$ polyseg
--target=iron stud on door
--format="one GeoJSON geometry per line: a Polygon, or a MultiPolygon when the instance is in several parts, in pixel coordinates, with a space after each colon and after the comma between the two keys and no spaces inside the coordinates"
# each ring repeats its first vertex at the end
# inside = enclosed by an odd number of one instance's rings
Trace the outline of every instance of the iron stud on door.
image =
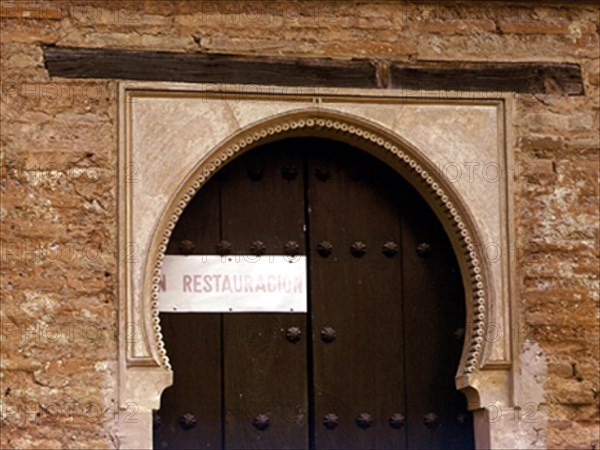
{"type": "Polygon", "coordinates": [[[296,166],[291,165],[287,165],[282,168],[282,172],[283,178],[289,181],[296,179],[298,174],[298,170],[296,166]]]}
{"type": "Polygon", "coordinates": [[[363,257],[366,253],[367,252],[367,248],[366,244],[362,241],[356,241],[351,245],[350,250],[351,254],[355,257],[359,258],[363,257]]]}
{"type": "Polygon", "coordinates": [[[424,417],[424,424],[429,428],[434,428],[438,426],[439,424],[439,418],[436,413],[431,412],[427,413],[424,417]]]}
{"type": "Polygon", "coordinates": [[[264,255],[266,252],[266,246],[263,241],[259,240],[254,240],[250,245],[249,250],[251,254],[258,256],[264,255]]]}
{"type": "Polygon", "coordinates": [[[302,333],[300,328],[295,326],[288,328],[286,332],[286,337],[289,342],[294,343],[298,342],[300,340],[301,336],[302,333]]]}
{"type": "Polygon", "coordinates": [[[189,255],[195,252],[195,246],[192,240],[182,240],[179,244],[178,248],[179,248],[180,253],[184,255],[189,255]]]}
{"type": "Polygon", "coordinates": [[[339,420],[338,416],[334,413],[328,413],[327,415],[326,413],[323,419],[323,423],[324,427],[330,430],[332,430],[336,428],[339,424],[339,420]]]}
{"type": "Polygon", "coordinates": [[[320,333],[321,338],[323,342],[328,343],[328,344],[334,342],[336,338],[336,332],[333,328],[328,326],[323,328],[320,333]]]}
{"type": "Polygon", "coordinates": [[[231,254],[232,250],[232,245],[229,241],[225,240],[221,240],[220,242],[216,244],[215,249],[216,253],[220,255],[226,255],[231,254]]]}
{"type": "Polygon", "coordinates": [[[196,427],[197,423],[197,419],[194,415],[190,413],[186,413],[180,417],[178,421],[181,428],[187,431],[192,429],[196,427]]]}
{"type": "Polygon", "coordinates": [[[360,428],[365,429],[369,428],[373,423],[373,420],[372,416],[368,413],[362,413],[357,417],[356,422],[357,424],[360,428]]]}
{"type": "Polygon", "coordinates": [[[325,258],[331,255],[333,248],[332,244],[328,241],[321,241],[317,246],[317,251],[319,255],[325,258]]]}
{"type": "Polygon", "coordinates": [[[291,240],[287,242],[284,247],[284,254],[288,255],[289,256],[295,256],[299,254],[300,252],[300,244],[296,241],[291,240]]]}
{"type": "Polygon", "coordinates": [[[399,247],[397,243],[393,241],[388,241],[383,245],[382,250],[382,252],[385,256],[390,258],[394,256],[398,253],[399,249],[399,247]]]}
{"type": "Polygon", "coordinates": [[[269,417],[265,414],[259,414],[254,418],[253,423],[254,427],[260,431],[264,431],[265,430],[269,427],[270,423],[270,421],[269,417]]]}
{"type": "Polygon", "coordinates": [[[389,421],[389,425],[393,428],[398,429],[402,428],[405,424],[405,420],[404,416],[400,413],[395,413],[390,417],[389,421]]]}
{"type": "Polygon", "coordinates": [[[416,249],[418,255],[422,257],[426,257],[427,256],[432,252],[432,248],[430,244],[426,242],[419,243],[416,249]]]}

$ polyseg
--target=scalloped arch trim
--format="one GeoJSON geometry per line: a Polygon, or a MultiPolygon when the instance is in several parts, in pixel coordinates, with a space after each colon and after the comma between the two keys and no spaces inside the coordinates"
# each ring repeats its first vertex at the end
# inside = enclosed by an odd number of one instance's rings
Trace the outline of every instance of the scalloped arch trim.
{"type": "Polygon", "coordinates": [[[158,251],[152,266],[151,312],[154,337],[161,363],[166,369],[171,369],[161,333],[158,299],[160,274],[166,249],[172,232],[183,211],[195,194],[221,166],[242,153],[265,143],[294,136],[320,136],[349,141],[363,150],[368,147],[377,149],[400,164],[403,176],[413,185],[419,184],[428,203],[437,205],[442,212],[454,244],[463,251],[456,252],[462,269],[469,272],[463,274],[463,280],[468,280],[464,287],[467,298],[467,329],[469,333],[464,345],[459,374],[467,375],[479,369],[484,343],[486,323],[487,284],[480,258],[474,245],[476,233],[463,207],[450,186],[442,186],[443,182],[434,178],[435,169],[431,163],[420,155],[419,151],[399,137],[367,121],[321,109],[288,113],[244,129],[212,151],[208,159],[199,163],[172,201],[166,218],[162,223],[156,236],[159,240],[158,251]]]}

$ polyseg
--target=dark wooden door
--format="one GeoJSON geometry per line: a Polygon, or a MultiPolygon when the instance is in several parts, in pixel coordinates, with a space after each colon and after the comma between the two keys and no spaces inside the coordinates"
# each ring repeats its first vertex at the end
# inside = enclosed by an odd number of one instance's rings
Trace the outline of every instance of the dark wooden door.
{"type": "Polygon", "coordinates": [[[346,449],[473,448],[473,425],[464,397],[453,387],[464,336],[464,295],[455,257],[442,227],[420,196],[387,165],[345,144],[321,139],[294,139],[267,145],[233,161],[202,189],[186,209],[176,227],[167,252],[173,254],[297,254],[307,255],[309,292],[308,313],[160,313],[164,337],[175,375],[174,385],[165,391],[155,422],[154,448],[293,449],[346,449]],[[289,339],[290,330],[300,330],[300,339],[289,339]]]}

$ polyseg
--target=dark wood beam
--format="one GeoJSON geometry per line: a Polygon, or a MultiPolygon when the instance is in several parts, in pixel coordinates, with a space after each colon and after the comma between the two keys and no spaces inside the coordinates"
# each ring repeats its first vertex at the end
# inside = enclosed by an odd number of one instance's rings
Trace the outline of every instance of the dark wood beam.
{"type": "Polygon", "coordinates": [[[539,62],[533,63],[461,63],[432,61],[415,64],[366,59],[338,60],[311,58],[280,58],[127,50],[54,47],[44,47],[44,57],[49,74],[53,77],[169,81],[203,83],[244,84],[287,86],[308,86],[374,88],[396,88],[427,91],[438,90],[531,93],[559,93],[569,95],[580,95],[584,93],[580,65],[539,62]]]}
{"type": "Polygon", "coordinates": [[[420,90],[491,91],[525,93],[560,93],[570,95],[582,95],[584,91],[580,66],[576,64],[536,63],[466,63],[460,64],[450,63],[443,66],[438,62],[411,66],[399,64],[393,64],[391,71],[392,87],[397,88],[420,90]]]}
{"type": "Polygon", "coordinates": [[[46,66],[51,76],[71,78],[101,78],[158,81],[169,81],[203,83],[247,84],[293,86],[327,86],[372,88],[377,87],[375,68],[368,60],[357,60],[339,61],[323,59],[290,59],[263,57],[252,58],[224,55],[127,50],[72,48],[46,47],[44,51],[46,66]]]}

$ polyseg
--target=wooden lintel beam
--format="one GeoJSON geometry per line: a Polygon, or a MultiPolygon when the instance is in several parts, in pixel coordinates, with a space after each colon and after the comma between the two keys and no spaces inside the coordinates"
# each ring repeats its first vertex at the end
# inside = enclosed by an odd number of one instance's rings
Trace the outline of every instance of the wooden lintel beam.
{"type": "Polygon", "coordinates": [[[429,91],[436,90],[531,93],[559,93],[569,95],[582,95],[584,91],[580,65],[566,64],[543,62],[519,63],[501,63],[479,62],[474,63],[432,62],[412,64],[390,61],[362,59],[336,60],[313,58],[281,58],[128,50],[55,47],[44,47],[44,55],[47,69],[51,77],[138,80],[288,86],[312,86],[368,88],[394,88],[429,91]]]}
{"type": "Polygon", "coordinates": [[[407,66],[400,64],[393,65],[391,71],[392,87],[398,88],[420,90],[489,91],[525,93],[560,93],[570,95],[582,95],[584,91],[580,66],[576,64],[536,63],[468,63],[458,64],[448,63],[445,67],[437,62],[424,65],[407,66]]]}
{"type": "Polygon", "coordinates": [[[327,86],[372,88],[377,87],[374,66],[367,60],[359,60],[337,61],[324,59],[288,59],[267,57],[251,58],[226,55],[210,55],[195,53],[185,53],[127,50],[75,48],[46,47],[44,51],[46,66],[51,76],[71,78],[101,78],[155,81],[168,81],[202,83],[247,84],[289,86],[327,86]]]}

